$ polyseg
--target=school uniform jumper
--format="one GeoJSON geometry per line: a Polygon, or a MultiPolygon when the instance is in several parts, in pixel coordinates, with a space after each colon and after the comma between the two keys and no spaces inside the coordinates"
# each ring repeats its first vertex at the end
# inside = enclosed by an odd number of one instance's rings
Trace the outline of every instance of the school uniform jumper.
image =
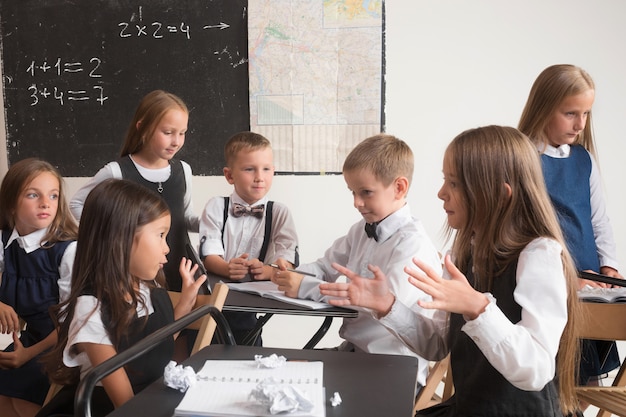
{"type": "MultiPolygon", "coordinates": [[[[600,266],[599,250],[596,243],[595,232],[592,222],[592,204],[590,182],[592,171],[592,160],[590,155],[584,147],[577,145],[569,146],[569,157],[553,157],[544,153],[541,157],[546,185],[553,204],[557,212],[560,224],[569,250],[579,270],[590,270],[599,272],[600,266]]],[[[591,377],[602,375],[618,367],[620,363],[616,343],[611,341],[583,340],[580,381],[583,385],[591,377]]]]}
{"type": "Polygon", "coordinates": [[[181,161],[174,159],[170,160],[171,176],[165,181],[156,183],[149,181],[142,176],[129,156],[125,156],[118,161],[120,166],[123,178],[133,181],[157,193],[168,205],[171,215],[171,227],[166,239],[170,251],[167,256],[168,260],[163,269],[168,285],[168,290],[181,292],[182,280],[179,270],[180,262],[185,253],[185,245],[190,242],[185,220],[185,213],[184,198],[186,191],[186,182],[181,161]]]}
{"type": "MultiPolygon", "coordinates": [[[[298,257],[298,240],[294,221],[288,208],[284,204],[269,201],[267,196],[251,205],[248,204],[234,192],[228,197],[213,197],[207,203],[200,218],[199,235],[200,239],[199,254],[202,259],[208,255],[222,256],[226,262],[245,253],[249,254],[249,259],[258,258],[261,262],[268,263],[282,258],[297,266],[299,262],[298,257]],[[262,216],[247,215],[236,217],[233,211],[234,204],[249,206],[264,205],[264,212],[262,216]],[[268,212],[271,205],[271,214],[268,212]]],[[[256,326],[257,320],[256,313],[236,312],[224,312],[225,317],[228,321],[237,342],[241,343],[247,334],[256,326]]],[[[232,281],[239,282],[251,281],[252,277],[248,275],[242,280],[232,281]]],[[[256,345],[261,345],[262,341],[260,337],[256,340],[256,345]]]]}
{"type": "MultiPolygon", "coordinates": [[[[24,347],[29,347],[45,339],[55,328],[49,312],[50,307],[59,303],[59,281],[61,277],[59,270],[66,250],[73,241],[58,242],[49,248],[44,248],[38,243],[46,232],[45,228],[26,237],[35,237],[38,248],[28,252],[22,247],[24,240],[11,231],[2,231],[4,263],[0,288],[0,302],[12,306],[15,311],[26,323],[26,329],[21,331],[20,340],[24,347]]],[[[42,404],[50,386],[47,376],[39,362],[40,356],[36,356],[19,368],[0,370],[0,394],[29,401],[38,404],[42,404]]],[[[14,344],[12,343],[3,351],[11,353],[14,349],[14,344]]]]}
{"type": "MultiPolygon", "coordinates": [[[[315,277],[305,276],[301,283],[298,298],[326,301],[328,297],[320,295],[319,284],[323,282],[334,282],[342,275],[330,265],[334,262],[345,266],[362,277],[373,278],[373,273],[366,268],[371,264],[380,267],[388,279],[392,291],[400,301],[407,305],[415,305],[419,299],[429,300],[431,298],[408,282],[404,267],[413,265],[412,258],[417,257],[429,264],[441,274],[441,262],[437,251],[420,221],[412,217],[409,205],[407,204],[376,225],[377,238],[369,238],[365,231],[365,221],[361,220],[353,225],[345,236],[337,239],[321,258],[314,262],[301,265],[300,270],[315,274],[315,277]]],[[[369,310],[356,308],[360,311],[356,318],[344,318],[339,334],[346,341],[340,346],[340,350],[354,350],[360,352],[405,355],[417,357],[419,361],[418,372],[418,383],[423,387],[428,371],[428,362],[413,351],[384,327],[369,310]]],[[[423,311],[427,315],[432,315],[431,311],[423,311]]]]}
{"type": "MultiPolygon", "coordinates": [[[[517,262],[512,263],[502,275],[495,278],[492,293],[488,294],[490,302],[483,313],[474,320],[466,321],[461,315],[451,314],[448,322],[446,312],[437,310],[432,318],[427,318],[408,306],[396,301],[387,315],[380,320],[388,329],[419,353],[431,360],[439,360],[451,353],[451,366],[454,377],[455,394],[444,403],[419,411],[416,416],[445,417],[470,417],[562,417],[555,379],[556,367],[555,358],[558,351],[560,337],[567,322],[567,286],[560,259],[561,247],[556,241],[540,237],[528,244],[520,254],[517,262]],[[545,280],[545,276],[552,276],[552,280],[545,280]]],[[[473,278],[471,271],[466,277],[472,284],[473,278]]]]}

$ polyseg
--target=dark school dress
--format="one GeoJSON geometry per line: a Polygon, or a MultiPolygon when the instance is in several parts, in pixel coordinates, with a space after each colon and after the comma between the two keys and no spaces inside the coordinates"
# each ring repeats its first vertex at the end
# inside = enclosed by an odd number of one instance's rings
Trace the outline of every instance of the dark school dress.
{"type": "MultiPolygon", "coordinates": [[[[71,241],[58,242],[49,248],[39,248],[29,254],[21,248],[17,241],[13,241],[6,249],[6,244],[13,231],[2,231],[2,239],[4,246],[4,267],[0,287],[0,302],[12,306],[19,317],[26,321],[26,329],[21,331],[20,340],[24,347],[29,347],[45,339],[55,328],[48,309],[59,302],[58,281],[60,277],[59,268],[64,252],[71,241]]],[[[50,385],[42,366],[39,362],[40,354],[18,368],[0,370],[0,394],[9,397],[18,398],[38,404],[43,403],[50,385]]],[[[11,353],[14,349],[13,342],[3,351],[11,353]]]]}
{"type": "MultiPolygon", "coordinates": [[[[465,417],[476,416],[491,417],[563,417],[560,407],[557,387],[554,381],[549,382],[541,391],[526,391],[518,389],[506,380],[489,362],[469,336],[460,329],[466,322],[460,314],[451,314],[450,318],[449,345],[451,349],[451,366],[453,373],[455,392],[451,398],[443,403],[417,412],[416,416],[444,417],[448,416],[465,417]]],[[[513,324],[521,320],[521,307],[514,301],[513,292],[516,286],[516,274],[517,262],[513,262],[502,275],[494,279],[493,288],[491,292],[497,301],[497,305],[513,324]]],[[[468,281],[473,284],[473,275],[470,271],[467,275],[468,281]]]]}
{"type": "MultiPolygon", "coordinates": [[[[148,352],[127,364],[125,368],[135,394],[138,393],[150,384],[163,376],[164,369],[171,359],[174,351],[174,338],[170,337],[148,352]]],[[[155,312],[149,315],[148,320],[144,321],[145,317],[140,318],[136,316],[129,329],[127,338],[121,342],[117,352],[122,352],[157,330],[174,321],[174,311],[167,291],[161,288],[151,289],[151,298],[155,312]]],[[[63,387],[59,393],[47,404],[39,412],[35,417],[44,417],[62,415],[74,416],[74,401],[77,384],[63,387]]],[[[96,417],[105,416],[115,409],[102,386],[95,386],[91,400],[91,408],[92,416],[96,417]]],[[[102,321],[107,322],[106,314],[102,312],[102,321]]]]}
{"type": "MultiPolygon", "coordinates": [[[[551,199],[557,213],[567,246],[574,259],[578,270],[591,270],[599,272],[600,268],[600,263],[591,220],[591,209],[589,179],[591,175],[592,163],[588,152],[580,145],[570,146],[570,154],[568,158],[555,158],[545,155],[541,156],[546,185],[551,199]]],[[[584,339],[582,345],[579,378],[580,385],[586,385],[590,379],[606,374],[620,366],[620,361],[616,343],[612,341],[605,341],[584,339]]]]}
{"type": "Polygon", "coordinates": [[[169,290],[180,292],[182,287],[182,279],[179,272],[180,260],[185,256],[185,245],[190,242],[185,219],[184,199],[186,191],[185,175],[181,161],[176,159],[170,160],[171,173],[169,178],[164,182],[151,182],[142,177],[129,155],[117,160],[120,166],[123,178],[138,183],[160,195],[169,207],[171,216],[171,227],[166,239],[170,251],[167,256],[168,261],[163,268],[169,290]]]}

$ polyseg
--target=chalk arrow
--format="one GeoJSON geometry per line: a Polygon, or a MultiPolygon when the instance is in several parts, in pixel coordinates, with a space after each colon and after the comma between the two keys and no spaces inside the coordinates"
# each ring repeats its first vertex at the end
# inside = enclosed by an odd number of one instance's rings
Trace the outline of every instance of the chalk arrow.
{"type": "Polygon", "coordinates": [[[225,29],[230,27],[231,26],[225,23],[221,22],[217,25],[208,25],[203,27],[203,29],[218,28],[221,30],[225,29]]]}

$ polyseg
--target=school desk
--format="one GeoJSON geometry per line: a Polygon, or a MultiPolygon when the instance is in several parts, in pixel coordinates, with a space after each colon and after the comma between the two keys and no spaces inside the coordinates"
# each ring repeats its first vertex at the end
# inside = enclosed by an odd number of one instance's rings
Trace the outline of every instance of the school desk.
{"type": "MultiPolygon", "coordinates": [[[[324,336],[330,327],[332,323],[333,318],[355,318],[358,314],[356,311],[344,308],[336,307],[332,307],[315,310],[310,309],[280,301],[267,298],[254,294],[241,292],[241,291],[230,290],[228,294],[222,311],[250,312],[261,314],[258,319],[256,327],[247,335],[242,344],[245,345],[252,345],[258,336],[264,326],[274,314],[279,314],[299,316],[305,316],[324,317],[322,324],[303,348],[306,349],[312,349],[324,336]]],[[[219,277],[209,277],[209,281],[212,287],[221,280],[219,277]]]]}
{"type": "MultiPolygon", "coordinates": [[[[200,370],[206,360],[253,360],[256,354],[267,356],[273,353],[284,356],[289,360],[324,361],[323,375],[325,392],[326,417],[379,417],[383,416],[408,417],[412,415],[416,384],[418,363],[415,357],[395,355],[382,355],[321,350],[305,350],[266,348],[250,346],[233,346],[213,344],[199,351],[184,363],[193,367],[196,372],[200,370]],[[334,408],[329,401],[334,392],[338,392],[342,399],[342,403],[334,408]]],[[[166,387],[161,379],[152,384],[121,407],[111,413],[108,417],[133,417],[138,416],[171,417],[176,407],[182,399],[185,393],[166,387]]]]}

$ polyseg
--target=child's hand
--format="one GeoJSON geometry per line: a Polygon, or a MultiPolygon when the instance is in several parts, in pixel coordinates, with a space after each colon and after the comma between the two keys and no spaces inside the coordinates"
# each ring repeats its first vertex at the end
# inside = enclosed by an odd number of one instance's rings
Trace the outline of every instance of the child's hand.
{"type": "Polygon", "coordinates": [[[230,280],[240,280],[244,278],[248,274],[249,270],[249,262],[247,259],[249,255],[246,252],[239,257],[231,259],[228,264],[229,276],[230,280]]]}
{"type": "Polygon", "coordinates": [[[17,332],[12,332],[13,337],[14,351],[12,352],[0,352],[0,369],[11,369],[18,368],[25,364],[29,360],[31,359],[31,356],[27,354],[27,349],[23,345],[19,339],[17,332]]]}
{"type": "Polygon", "coordinates": [[[431,309],[438,309],[450,312],[464,315],[467,320],[472,320],[478,317],[484,310],[489,302],[486,295],[475,290],[471,286],[464,275],[458,270],[451,260],[449,253],[444,259],[444,265],[452,278],[449,280],[444,279],[438,275],[432,267],[418,259],[414,258],[413,262],[420,270],[413,269],[405,267],[405,272],[410,275],[409,282],[413,285],[431,296],[433,301],[426,301],[421,300],[417,302],[421,307],[431,309]]]}
{"type": "Polygon", "coordinates": [[[20,331],[21,330],[20,325],[19,318],[13,307],[6,304],[0,302],[0,333],[7,334],[20,331]]]}
{"type": "Polygon", "coordinates": [[[283,292],[289,297],[294,298],[298,298],[298,294],[300,285],[304,277],[304,275],[293,272],[282,270],[277,270],[273,272],[271,280],[278,285],[278,290],[283,292]]]}
{"type": "Polygon", "coordinates": [[[254,259],[249,262],[249,271],[251,275],[254,280],[270,280],[273,274],[272,267],[268,265],[264,265],[259,259],[254,259]]]}
{"type": "Polygon", "coordinates": [[[345,267],[335,263],[331,266],[344,275],[349,279],[349,283],[324,283],[319,286],[321,294],[338,298],[330,298],[327,303],[338,306],[348,306],[350,305],[364,307],[372,309],[382,316],[387,314],[395,301],[395,297],[390,291],[387,279],[378,266],[368,265],[368,269],[374,274],[374,278],[372,279],[362,277],[345,267]]]}
{"type": "Polygon", "coordinates": [[[179,301],[175,308],[176,314],[176,318],[179,318],[191,311],[195,303],[198,292],[200,288],[205,282],[207,278],[206,275],[202,275],[196,280],[194,279],[194,275],[199,266],[183,256],[180,263],[179,270],[182,280],[181,296],[179,301]]]}
{"type": "MultiPolygon", "coordinates": [[[[609,284],[580,278],[578,281],[578,289],[582,289],[586,286],[598,288],[609,288],[612,286],[609,284]]],[[[597,274],[597,272],[590,270],[585,270],[584,272],[592,273],[593,274],[597,274]]],[[[613,268],[608,268],[611,269],[613,268]]]]}

